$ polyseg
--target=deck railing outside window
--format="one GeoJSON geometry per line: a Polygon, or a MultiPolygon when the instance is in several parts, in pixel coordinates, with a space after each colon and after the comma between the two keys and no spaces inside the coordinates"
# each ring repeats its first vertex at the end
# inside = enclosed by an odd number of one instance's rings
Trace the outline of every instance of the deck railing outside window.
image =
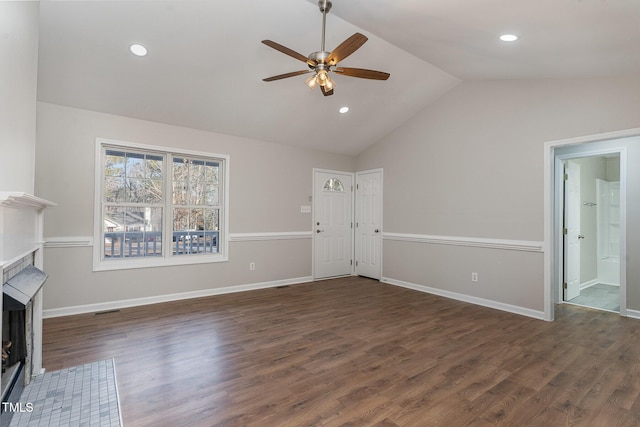
{"type": "MultiPolygon", "coordinates": [[[[122,258],[152,256],[162,256],[162,232],[104,232],[104,250],[105,258],[122,258]]],[[[218,253],[219,231],[173,231],[172,252],[173,255],[180,255],[210,253],[218,253]]]]}

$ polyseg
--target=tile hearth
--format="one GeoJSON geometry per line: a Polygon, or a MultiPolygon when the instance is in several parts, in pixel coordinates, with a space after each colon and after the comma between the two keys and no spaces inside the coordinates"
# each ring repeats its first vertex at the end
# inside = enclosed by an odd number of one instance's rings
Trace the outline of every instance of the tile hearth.
{"type": "Polygon", "coordinates": [[[49,427],[60,426],[83,426],[122,427],[116,380],[114,360],[110,359],[46,373],[35,378],[22,392],[19,401],[23,410],[14,412],[9,427],[45,426],[49,427]],[[23,408],[32,408],[30,411],[23,408]]]}

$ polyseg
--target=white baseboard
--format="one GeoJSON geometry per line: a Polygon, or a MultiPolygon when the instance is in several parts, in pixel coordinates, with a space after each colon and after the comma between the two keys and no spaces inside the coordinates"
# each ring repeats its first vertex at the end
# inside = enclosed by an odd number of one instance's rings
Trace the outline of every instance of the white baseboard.
{"type": "Polygon", "coordinates": [[[627,317],[636,319],[640,319],[640,310],[637,310],[627,309],[626,312],[627,317]]]}
{"type": "Polygon", "coordinates": [[[91,304],[74,306],[43,310],[43,318],[51,318],[71,315],[91,313],[115,310],[123,308],[139,306],[173,301],[203,297],[255,290],[310,282],[314,280],[311,276],[302,277],[250,284],[232,286],[179,293],[146,297],[91,304]]]}
{"type": "Polygon", "coordinates": [[[581,291],[597,284],[601,283],[598,279],[594,279],[580,284],[580,287],[579,287],[581,291]]]}
{"type": "Polygon", "coordinates": [[[384,277],[380,280],[385,283],[440,296],[465,302],[508,312],[538,319],[545,320],[545,312],[522,307],[476,297],[426,286],[389,278],[384,277]]]}

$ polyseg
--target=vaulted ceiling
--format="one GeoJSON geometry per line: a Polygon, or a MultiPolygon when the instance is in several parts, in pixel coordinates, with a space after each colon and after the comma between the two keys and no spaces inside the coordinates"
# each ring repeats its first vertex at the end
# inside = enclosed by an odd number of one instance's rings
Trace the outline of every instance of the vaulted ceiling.
{"type": "Polygon", "coordinates": [[[365,34],[370,40],[340,65],[390,72],[390,80],[376,81],[336,75],[335,95],[327,97],[305,86],[305,75],[264,83],[264,77],[305,69],[306,65],[259,42],[264,39],[271,39],[304,55],[320,50],[322,16],[314,0],[147,1],[126,0],[120,1],[40,1],[38,97],[40,101],[182,126],[353,155],[365,149],[464,80],[542,78],[573,78],[640,74],[640,0],[335,0],[327,19],[326,50],[331,50],[356,31],[365,34]],[[146,45],[149,55],[137,58],[127,50],[131,42],[146,45]],[[505,33],[519,35],[519,40],[513,43],[501,42],[497,37],[505,33]],[[347,115],[337,112],[342,105],[351,108],[347,115]]]}

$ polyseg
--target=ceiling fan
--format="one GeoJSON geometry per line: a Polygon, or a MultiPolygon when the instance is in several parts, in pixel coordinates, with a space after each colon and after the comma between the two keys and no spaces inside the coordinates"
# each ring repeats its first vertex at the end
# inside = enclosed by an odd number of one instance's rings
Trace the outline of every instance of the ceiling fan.
{"type": "Polygon", "coordinates": [[[314,73],[305,82],[310,89],[319,86],[324,96],[333,95],[335,83],[331,76],[331,73],[354,77],[378,80],[386,80],[390,77],[389,73],[378,71],[358,68],[344,67],[339,67],[338,63],[359,49],[368,39],[364,34],[356,33],[344,41],[330,53],[325,50],[325,40],[326,14],[330,11],[332,4],[329,0],[319,0],[318,5],[323,16],[321,51],[311,53],[308,57],[270,40],[263,40],[262,43],[296,59],[306,63],[309,69],[282,74],[262,79],[267,82],[283,79],[309,73],[314,73]]]}

